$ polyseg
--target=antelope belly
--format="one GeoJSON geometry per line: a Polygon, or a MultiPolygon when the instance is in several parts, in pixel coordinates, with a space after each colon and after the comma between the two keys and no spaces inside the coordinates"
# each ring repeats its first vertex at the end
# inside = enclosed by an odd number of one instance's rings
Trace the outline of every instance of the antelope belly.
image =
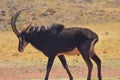
{"type": "Polygon", "coordinates": [[[57,56],[62,55],[71,55],[69,56],[76,55],[80,55],[80,53],[78,49],[76,48],[75,48],[71,51],[70,51],[58,54],[57,56]]]}

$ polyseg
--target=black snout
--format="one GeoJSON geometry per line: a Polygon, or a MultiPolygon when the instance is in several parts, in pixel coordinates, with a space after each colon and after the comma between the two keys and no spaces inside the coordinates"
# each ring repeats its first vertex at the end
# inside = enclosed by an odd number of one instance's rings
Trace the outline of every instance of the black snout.
{"type": "Polygon", "coordinates": [[[27,42],[23,40],[19,40],[18,50],[19,52],[23,52],[28,43],[29,42],[27,42]]]}

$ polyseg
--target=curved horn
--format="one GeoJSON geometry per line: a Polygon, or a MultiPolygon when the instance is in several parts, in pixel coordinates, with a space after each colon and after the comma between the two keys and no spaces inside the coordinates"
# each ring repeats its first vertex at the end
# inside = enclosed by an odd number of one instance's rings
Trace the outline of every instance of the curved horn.
{"type": "Polygon", "coordinates": [[[17,18],[21,12],[22,11],[19,11],[15,13],[16,14],[12,16],[11,21],[11,25],[13,32],[17,35],[19,35],[19,32],[16,27],[16,22],[17,18]]]}
{"type": "Polygon", "coordinates": [[[11,26],[14,33],[18,36],[20,34],[16,27],[16,21],[21,12],[21,11],[29,9],[30,8],[26,8],[21,10],[20,10],[15,13],[12,17],[11,20],[11,26]]]}

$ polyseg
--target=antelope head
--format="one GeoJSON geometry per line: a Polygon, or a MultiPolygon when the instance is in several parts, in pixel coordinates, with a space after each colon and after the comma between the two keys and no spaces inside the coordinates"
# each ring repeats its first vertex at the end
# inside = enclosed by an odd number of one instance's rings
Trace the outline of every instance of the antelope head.
{"type": "Polygon", "coordinates": [[[28,37],[29,29],[31,26],[31,24],[27,25],[27,27],[21,31],[19,33],[19,31],[16,27],[16,21],[21,12],[22,11],[27,9],[23,9],[18,11],[12,16],[11,21],[11,27],[16,36],[18,37],[19,41],[18,50],[19,52],[23,52],[25,47],[26,47],[29,42],[28,37]]]}

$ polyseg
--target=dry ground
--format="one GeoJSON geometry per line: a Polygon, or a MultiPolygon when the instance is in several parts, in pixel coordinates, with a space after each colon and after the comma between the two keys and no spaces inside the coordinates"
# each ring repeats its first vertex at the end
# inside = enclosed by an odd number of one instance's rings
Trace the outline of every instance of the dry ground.
{"type": "MultiPolygon", "coordinates": [[[[80,2],[80,0],[29,0],[1,0],[0,3],[0,10],[5,10],[6,14],[7,15],[3,16],[2,17],[0,13],[0,28],[1,30],[1,26],[5,26],[8,30],[9,31],[0,31],[0,80],[36,80],[40,79],[43,80],[45,75],[45,71],[47,62],[47,57],[46,57],[40,52],[35,49],[30,45],[29,44],[23,53],[19,53],[17,49],[18,47],[18,40],[17,38],[11,30],[10,25],[10,19],[13,14],[13,13],[22,8],[28,7],[32,7],[31,9],[22,13],[17,22],[18,27],[21,28],[21,27],[24,23],[28,23],[32,20],[33,20],[33,24],[31,25],[47,25],[55,22],[64,24],[67,27],[74,27],[72,26],[81,27],[86,27],[96,32],[99,36],[99,41],[96,46],[96,51],[97,55],[101,58],[102,62],[102,72],[103,80],[119,80],[120,78],[120,25],[120,5],[119,0],[92,0],[96,2],[91,3],[81,2],[80,2]]],[[[75,80],[86,80],[87,70],[86,64],[85,63],[81,57],[82,56],[66,56],[70,70],[74,76],[75,80]]],[[[68,77],[66,73],[58,59],[57,57],[51,72],[50,79],[51,80],[68,80],[68,77]]],[[[94,62],[94,67],[92,77],[93,75],[93,80],[97,80],[96,73],[97,68],[96,67],[95,63],[94,62]]],[[[86,0],[81,0],[81,1],[85,1],[86,0]]]]}

